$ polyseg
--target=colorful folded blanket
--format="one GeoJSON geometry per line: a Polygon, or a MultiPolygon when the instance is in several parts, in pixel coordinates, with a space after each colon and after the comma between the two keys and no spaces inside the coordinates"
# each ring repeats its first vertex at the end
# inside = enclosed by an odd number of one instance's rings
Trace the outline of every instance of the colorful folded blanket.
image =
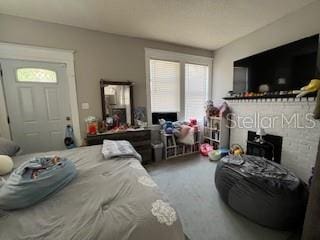
{"type": "Polygon", "coordinates": [[[136,151],[133,147],[129,142],[124,140],[118,141],[104,140],[103,143],[102,149],[102,153],[105,159],[109,159],[119,157],[132,157],[137,159],[140,161],[142,161],[141,155],[138,153],[136,151]]]}
{"type": "Polygon", "coordinates": [[[61,189],[76,176],[76,169],[74,164],[71,160],[63,159],[56,157],[42,157],[40,158],[35,158],[25,162],[16,169],[2,185],[0,189],[0,209],[9,210],[24,208],[34,204],[42,200],[51,194],[61,189]]]}

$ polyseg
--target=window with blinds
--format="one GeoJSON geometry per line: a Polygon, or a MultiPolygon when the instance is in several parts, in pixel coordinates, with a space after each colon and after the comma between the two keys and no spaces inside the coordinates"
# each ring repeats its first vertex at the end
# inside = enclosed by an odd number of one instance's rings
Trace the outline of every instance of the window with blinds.
{"type": "Polygon", "coordinates": [[[180,63],[176,62],[159,60],[150,59],[150,73],[151,107],[151,112],[180,112],[180,63]]]}
{"type": "Polygon", "coordinates": [[[205,102],[208,98],[208,87],[209,71],[209,67],[204,65],[190,64],[185,64],[185,118],[188,119],[192,117],[196,117],[198,121],[202,121],[204,114],[204,108],[205,102]]]}

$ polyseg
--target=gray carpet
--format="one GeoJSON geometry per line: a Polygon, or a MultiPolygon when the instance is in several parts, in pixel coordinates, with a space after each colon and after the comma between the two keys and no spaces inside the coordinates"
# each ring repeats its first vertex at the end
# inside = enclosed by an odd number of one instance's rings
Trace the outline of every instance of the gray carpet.
{"type": "Polygon", "coordinates": [[[287,240],[292,234],[288,232],[277,231],[263,227],[252,222],[241,216],[228,207],[221,201],[214,185],[214,175],[216,163],[208,161],[208,159],[196,154],[169,160],[165,160],[146,166],[149,173],[160,188],[167,196],[177,211],[182,222],[185,234],[192,240],[282,240],[287,240]]]}

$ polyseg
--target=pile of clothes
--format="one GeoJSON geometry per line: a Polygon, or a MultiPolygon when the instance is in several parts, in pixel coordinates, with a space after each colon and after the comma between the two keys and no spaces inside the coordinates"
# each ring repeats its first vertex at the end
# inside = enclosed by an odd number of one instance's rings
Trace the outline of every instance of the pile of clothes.
{"type": "Polygon", "coordinates": [[[177,138],[177,142],[180,143],[189,145],[193,145],[195,142],[195,133],[199,133],[199,127],[197,123],[197,119],[193,118],[192,118],[188,121],[177,121],[175,122],[167,121],[164,119],[160,119],[159,121],[161,129],[161,132],[167,134],[172,134],[177,138]]]}

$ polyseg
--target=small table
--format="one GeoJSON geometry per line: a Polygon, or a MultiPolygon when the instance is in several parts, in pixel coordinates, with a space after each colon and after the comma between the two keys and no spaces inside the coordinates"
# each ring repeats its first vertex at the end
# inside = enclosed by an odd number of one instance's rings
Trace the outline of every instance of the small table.
{"type": "Polygon", "coordinates": [[[142,164],[146,164],[152,161],[151,137],[151,133],[150,129],[142,129],[144,130],[128,131],[122,131],[110,133],[104,133],[93,135],[88,134],[87,137],[87,146],[103,144],[103,140],[105,139],[112,140],[126,140],[130,142],[138,153],[142,156],[142,164]]]}

